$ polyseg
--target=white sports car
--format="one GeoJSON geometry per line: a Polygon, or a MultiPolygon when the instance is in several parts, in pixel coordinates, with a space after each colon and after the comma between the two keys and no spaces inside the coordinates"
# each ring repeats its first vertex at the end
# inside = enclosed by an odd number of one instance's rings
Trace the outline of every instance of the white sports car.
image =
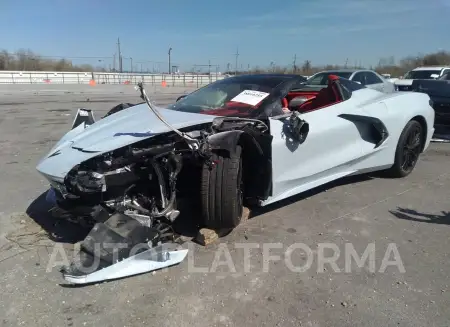
{"type": "Polygon", "coordinates": [[[420,155],[428,146],[433,133],[434,113],[428,95],[420,93],[382,93],[334,75],[329,75],[327,88],[306,86],[304,77],[295,75],[266,74],[238,76],[217,81],[179,99],[167,108],[156,108],[147,96],[143,84],[139,86],[144,103],[136,105],[119,105],[96,123],[91,110],[79,109],[72,128],[38,164],[37,170],[49,180],[51,188],[47,194],[47,200],[79,219],[91,221],[95,226],[82,244],[82,266],[73,264],[63,270],[65,279],[74,283],[88,283],[136,274],[175,264],[184,259],[187,250],[175,251],[163,247],[173,241],[171,227],[178,216],[177,203],[181,198],[199,202],[202,213],[202,225],[214,229],[232,229],[240,223],[244,206],[265,206],[345,176],[384,170],[394,177],[404,177],[412,172],[420,155]],[[123,244],[119,249],[106,247],[106,243],[123,244]],[[92,265],[96,257],[101,258],[97,265],[92,265]],[[137,243],[144,246],[135,251],[137,243]]]}

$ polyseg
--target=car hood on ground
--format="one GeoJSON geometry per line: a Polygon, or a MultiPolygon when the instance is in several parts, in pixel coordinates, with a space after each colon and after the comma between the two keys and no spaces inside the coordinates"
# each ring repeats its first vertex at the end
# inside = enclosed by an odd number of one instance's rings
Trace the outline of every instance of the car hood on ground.
{"type": "MultiPolygon", "coordinates": [[[[104,118],[89,126],[85,127],[81,125],[65,134],[61,139],[43,159],[38,163],[37,170],[51,180],[61,181],[70,170],[76,165],[93,157],[154,136],[160,134],[166,133],[172,130],[159,120],[146,104],[141,104],[123,110],[112,115],[104,118]]],[[[182,112],[163,108],[158,108],[166,121],[177,129],[212,122],[216,116],[182,112]]]]}

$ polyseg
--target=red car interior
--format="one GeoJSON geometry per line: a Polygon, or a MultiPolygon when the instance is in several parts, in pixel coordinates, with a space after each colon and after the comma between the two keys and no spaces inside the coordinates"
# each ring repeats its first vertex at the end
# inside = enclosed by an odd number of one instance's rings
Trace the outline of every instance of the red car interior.
{"type": "Polygon", "coordinates": [[[297,110],[301,112],[307,112],[319,109],[333,105],[342,101],[343,100],[336,81],[340,78],[334,75],[328,75],[328,86],[319,91],[316,97],[313,98],[300,105],[297,110]]]}
{"type": "MultiPolygon", "coordinates": [[[[297,107],[290,110],[295,110],[304,113],[327,107],[340,102],[343,101],[337,82],[340,77],[333,75],[328,75],[328,83],[327,87],[320,90],[321,91],[301,90],[297,90],[293,92],[289,92],[287,96],[281,100],[283,108],[287,108],[291,100],[297,97],[303,97],[309,99],[297,107]]],[[[247,117],[250,113],[248,104],[230,101],[226,103],[224,108],[203,111],[202,114],[206,114],[224,116],[247,117]]],[[[251,109],[256,109],[258,106],[251,109]]]]}
{"type": "Polygon", "coordinates": [[[289,102],[293,99],[300,96],[305,98],[310,99],[314,98],[320,92],[318,91],[304,91],[298,90],[300,91],[289,92],[286,98],[288,101],[289,102]]]}
{"type": "MultiPolygon", "coordinates": [[[[250,112],[249,109],[250,105],[243,103],[231,101],[230,101],[226,103],[224,108],[208,110],[202,111],[202,114],[212,115],[223,116],[229,116],[240,117],[244,118],[248,116],[249,116],[250,112]]],[[[253,108],[251,109],[254,109],[258,107],[258,105],[253,108]]]]}

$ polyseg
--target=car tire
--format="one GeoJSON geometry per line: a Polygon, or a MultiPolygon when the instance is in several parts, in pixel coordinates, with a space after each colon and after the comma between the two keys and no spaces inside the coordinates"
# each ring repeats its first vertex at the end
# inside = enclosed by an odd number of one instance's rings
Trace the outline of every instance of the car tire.
{"type": "Polygon", "coordinates": [[[242,148],[238,146],[235,153],[232,157],[228,157],[217,154],[213,154],[212,161],[215,164],[211,167],[205,163],[202,169],[201,192],[201,210],[204,223],[206,227],[213,229],[231,229],[239,225],[243,214],[243,210],[242,159],[242,148]]]}
{"type": "Polygon", "coordinates": [[[423,147],[423,127],[417,120],[411,120],[405,127],[402,132],[397,145],[394,164],[387,172],[390,177],[397,178],[407,177],[414,169],[416,165],[423,147]]]}

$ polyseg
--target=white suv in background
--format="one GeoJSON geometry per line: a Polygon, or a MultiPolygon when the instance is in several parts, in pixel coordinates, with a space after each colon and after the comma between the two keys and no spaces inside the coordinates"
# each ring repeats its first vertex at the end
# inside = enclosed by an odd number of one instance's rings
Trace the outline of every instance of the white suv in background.
{"type": "Polygon", "coordinates": [[[423,67],[419,67],[412,70],[406,73],[401,79],[398,79],[394,82],[396,91],[411,91],[411,87],[413,79],[437,79],[445,74],[450,73],[450,66],[425,66],[423,67]]]}

